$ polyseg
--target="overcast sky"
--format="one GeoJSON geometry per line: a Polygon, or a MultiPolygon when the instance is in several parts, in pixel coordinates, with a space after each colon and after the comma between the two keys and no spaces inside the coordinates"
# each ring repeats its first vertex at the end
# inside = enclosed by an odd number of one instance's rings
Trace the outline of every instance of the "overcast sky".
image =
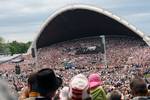
{"type": "Polygon", "coordinates": [[[63,7],[68,4],[78,3],[95,5],[102,8],[107,10],[117,15],[126,20],[131,24],[132,24],[145,33],[145,34],[150,35],[150,0],[31,0],[0,0],[0,36],[2,36],[6,41],[12,41],[14,40],[26,42],[27,41],[32,41],[35,37],[40,28],[40,27],[43,23],[49,16],[52,12],[59,8],[63,7]]]}

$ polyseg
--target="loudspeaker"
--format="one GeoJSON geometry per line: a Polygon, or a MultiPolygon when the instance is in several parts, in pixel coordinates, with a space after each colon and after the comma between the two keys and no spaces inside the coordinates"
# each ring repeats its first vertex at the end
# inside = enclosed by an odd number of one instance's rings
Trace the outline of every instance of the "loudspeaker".
{"type": "Polygon", "coordinates": [[[33,48],[31,50],[32,56],[34,59],[35,55],[35,49],[33,48]]]}
{"type": "Polygon", "coordinates": [[[20,66],[18,64],[17,66],[16,64],[15,69],[16,74],[20,74],[21,72],[20,66]]]}

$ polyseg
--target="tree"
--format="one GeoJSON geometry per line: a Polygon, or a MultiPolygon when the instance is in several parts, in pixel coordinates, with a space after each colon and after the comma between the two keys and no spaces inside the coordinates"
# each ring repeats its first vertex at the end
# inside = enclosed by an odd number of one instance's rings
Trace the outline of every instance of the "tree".
{"type": "Polygon", "coordinates": [[[13,41],[10,43],[5,43],[4,39],[1,37],[0,38],[0,54],[11,54],[11,55],[15,54],[26,53],[28,49],[31,44],[31,42],[30,41],[26,43],[19,42],[15,41],[13,41]]]}
{"type": "Polygon", "coordinates": [[[4,44],[4,40],[1,36],[0,39],[0,53],[3,54],[5,50],[3,49],[5,49],[4,46],[5,48],[4,44]]]}
{"type": "Polygon", "coordinates": [[[14,41],[10,43],[9,44],[9,48],[12,55],[15,54],[22,53],[26,53],[28,49],[31,44],[31,42],[29,42],[25,43],[14,41]]]}

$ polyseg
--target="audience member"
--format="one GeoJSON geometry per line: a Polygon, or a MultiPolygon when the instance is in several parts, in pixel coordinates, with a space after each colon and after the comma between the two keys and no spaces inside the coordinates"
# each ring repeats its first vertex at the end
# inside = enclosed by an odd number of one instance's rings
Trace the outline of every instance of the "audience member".
{"type": "Polygon", "coordinates": [[[0,100],[17,100],[17,94],[15,94],[15,92],[13,92],[13,90],[9,88],[7,82],[4,81],[4,80],[0,80],[0,100]],[[14,94],[13,94],[14,93],[14,94]]]}
{"type": "Polygon", "coordinates": [[[142,100],[140,99],[144,100],[148,100],[143,98],[147,98],[148,94],[148,90],[147,85],[144,79],[140,78],[135,77],[137,78],[132,79],[130,83],[131,92],[134,98],[132,99],[135,100],[142,100]]]}
{"type": "Polygon", "coordinates": [[[30,97],[31,98],[33,98],[39,96],[39,93],[36,91],[38,91],[37,80],[36,81],[37,77],[37,74],[35,73],[33,73],[29,76],[28,81],[28,86],[24,87],[21,92],[19,99],[19,100],[23,100],[30,97]]]}
{"type": "Polygon", "coordinates": [[[124,98],[120,91],[116,90],[114,90],[110,93],[110,97],[109,95],[108,100],[124,100],[124,98]]]}
{"type": "Polygon", "coordinates": [[[92,100],[107,100],[105,91],[104,90],[102,86],[101,87],[102,83],[102,82],[99,75],[97,73],[93,73],[95,74],[91,74],[89,77],[89,80],[90,92],[92,100]]]}
{"type": "Polygon", "coordinates": [[[57,89],[61,86],[62,82],[61,78],[57,77],[52,69],[46,68],[44,69],[43,69],[37,72],[36,78],[37,86],[35,89],[37,89],[37,90],[40,95],[41,96],[33,97],[35,98],[31,97],[30,97],[27,99],[25,100],[52,100],[52,99],[55,95],[57,89]]]}
{"type": "Polygon", "coordinates": [[[86,78],[87,77],[82,74],[77,74],[79,75],[74,76],[71,80],[69,84],[69,100],[86,100],[90,98],[88,91],[89,86],[88,81],[88,79],[86,78]]]}

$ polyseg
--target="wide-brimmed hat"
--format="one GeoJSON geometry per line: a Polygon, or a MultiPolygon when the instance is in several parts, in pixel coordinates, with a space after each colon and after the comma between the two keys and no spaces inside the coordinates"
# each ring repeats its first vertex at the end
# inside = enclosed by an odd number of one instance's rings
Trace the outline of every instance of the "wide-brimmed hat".
{"type": "Polygon", "coordinates": [[[102,83],[102,82],[99,75],[100,74],[94,73],[90,75],[89,74],[88,80],[89,78],[89,84],[90,88],[93,88],[101,85],[102,83]]]}
{"type": "Polygon", "coordinates": [[[62,79],[61,78],[56,76],[53,70],[48,68],[44,68],[46,69],[43,69],[37,72],[37,80],[38,88],[43,91],[54,91],[58,89],[62,84],[62,79]]]}

